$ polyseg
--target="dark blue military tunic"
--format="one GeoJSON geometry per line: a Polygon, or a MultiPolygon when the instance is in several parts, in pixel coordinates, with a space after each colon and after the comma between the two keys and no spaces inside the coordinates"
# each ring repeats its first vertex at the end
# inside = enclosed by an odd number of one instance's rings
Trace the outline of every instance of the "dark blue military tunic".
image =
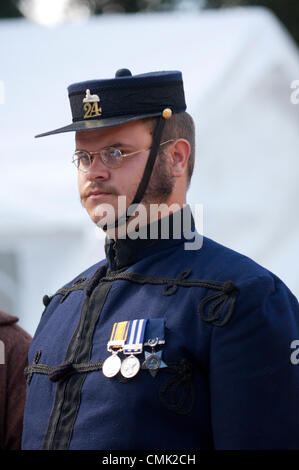
{"type": "Polygon", "coordinates": [[[45,299],[46,307],[31,345],[27,373],[28,389],[24,420],[23,449],[281,449],[299,448],[299,414],[298,410],[299,366],[291,362],[291,343],[299,337],[299,312],[297,300],[279,278],[250,259],[205,237],[199,250],[184,250],[186,240],[182,234],[181,239],[135,240],[128,239],[106,242],[106,259],[85,271],[50,298],[45,299]],[[165,344],[159,347],[165,365],[154,378],[147,369],[141,369],[135,377],[126,379],[119,374],[112,378],[105,377],[101,369],[103,361],[108,357],[107,345],[114,322],[138,319],[165,318],[165,344]]]}

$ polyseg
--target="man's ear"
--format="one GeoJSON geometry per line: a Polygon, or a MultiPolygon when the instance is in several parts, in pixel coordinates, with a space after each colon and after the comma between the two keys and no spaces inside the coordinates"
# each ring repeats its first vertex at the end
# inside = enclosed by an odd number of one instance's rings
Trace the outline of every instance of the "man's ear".
{"type": "Polygon", "coordinates": [[[176,177],[183,176],[185,174],[191,149],[189,142],[185,139],[180,138],[175,141],[170,147],[170,151],[172,159],[172,175],[176,177]]]}

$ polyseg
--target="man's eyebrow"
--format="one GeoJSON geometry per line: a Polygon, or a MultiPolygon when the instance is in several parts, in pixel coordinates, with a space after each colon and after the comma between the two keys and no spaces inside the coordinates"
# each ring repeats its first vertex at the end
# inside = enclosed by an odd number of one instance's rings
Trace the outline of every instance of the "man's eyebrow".
{"type": "MultiPolygon", "coordinates": [[[[104,146],[106,147],[101,147],[101,149],[106,148],[111,148],[109,147],[118,148],[118,147],[125,148],[130,148],[134,149],[135,147],[132,145],[128,143],[121,142],[117,142],[104,146]]],[[[78,146],[76,141],[76,150],[78,150],[78,146]]],[[[80,149],[82,150],[84,146],[81,145],[80,149]]],[[[97,149],[96,147],[94,151],[97,151],[97,149]]]]}
{"type": "Polygon", "coordinates": [[[115,142],[117,143],[113,143],[108,146],[107,146],[104,148],[111,147],[124,147],[129,148],[127,147],[134,148],[134,146],[130,144],[122,142],[115,142]]]}

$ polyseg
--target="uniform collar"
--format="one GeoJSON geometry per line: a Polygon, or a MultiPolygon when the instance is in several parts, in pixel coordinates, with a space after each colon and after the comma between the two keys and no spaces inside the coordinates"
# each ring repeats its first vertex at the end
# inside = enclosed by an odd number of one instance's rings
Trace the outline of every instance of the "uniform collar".
{"type": "Polygon", "coordinates": [[[114,240],[106,237],[105,244],[105,252],[109,270],[114,271],[126,268],[145,257],[158,251],[169,248],[172,245],[182,243],[190,239],[185,237],[183,226],[184,221],[186,226],[191,228],[192,233],[195,229],[194,219],[189,205],[185,205],[180,211],[158,220],[147,225],[145,231],[147,238],[139,238],[133,239],[128,236],[126,238],[114,240]],[[169,237],[165,239],[165,232],[163,227],[169,227],[169,237]],[[150,234],[158,234],[152,240],[150,234]]]}

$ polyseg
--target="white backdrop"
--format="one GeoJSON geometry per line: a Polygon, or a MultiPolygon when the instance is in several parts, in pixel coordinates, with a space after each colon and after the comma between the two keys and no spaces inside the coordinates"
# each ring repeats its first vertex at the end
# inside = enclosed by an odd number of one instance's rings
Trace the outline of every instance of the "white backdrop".
{"type": "Polygon", "coordinates": [[[0,106],[1,164],[0,183],[0,251],[16,253],[19,265],[11,313],[20,317],[20,324],[30,332],[34,332],[43,308],[41,298],[46,293],[50,295],[82,270],[103,258],[103,237],[95,229],[81,208],[76,187],[76,174],[70,162],[74,146],[74,133],[34,139],[34,135],[69,123],[71,119],[66,88],[71,83],[88,79],[113,77],[117,69],[127,67],[135,74],[158,70],[181,70],[183,74],[187,106],[196,121],[197,161],[188,199],[191,204],[200,203],[204,204],[204,234],[251,257],[280,276],[298,297],[299,293],[299,279],[297,266],[299,250],[298,194],[299,105],[290,104],[291,82],[299,77],[299,53],[286,32],[271,14],[260,8],[240,8],[191,14],[176,13],[170,14],[110,15],[93,18],[83,23],[66,24],[52,28],[39,26],[26,20],[0,21],[0,80],[4,84],[5,100],[0,106]]]}

